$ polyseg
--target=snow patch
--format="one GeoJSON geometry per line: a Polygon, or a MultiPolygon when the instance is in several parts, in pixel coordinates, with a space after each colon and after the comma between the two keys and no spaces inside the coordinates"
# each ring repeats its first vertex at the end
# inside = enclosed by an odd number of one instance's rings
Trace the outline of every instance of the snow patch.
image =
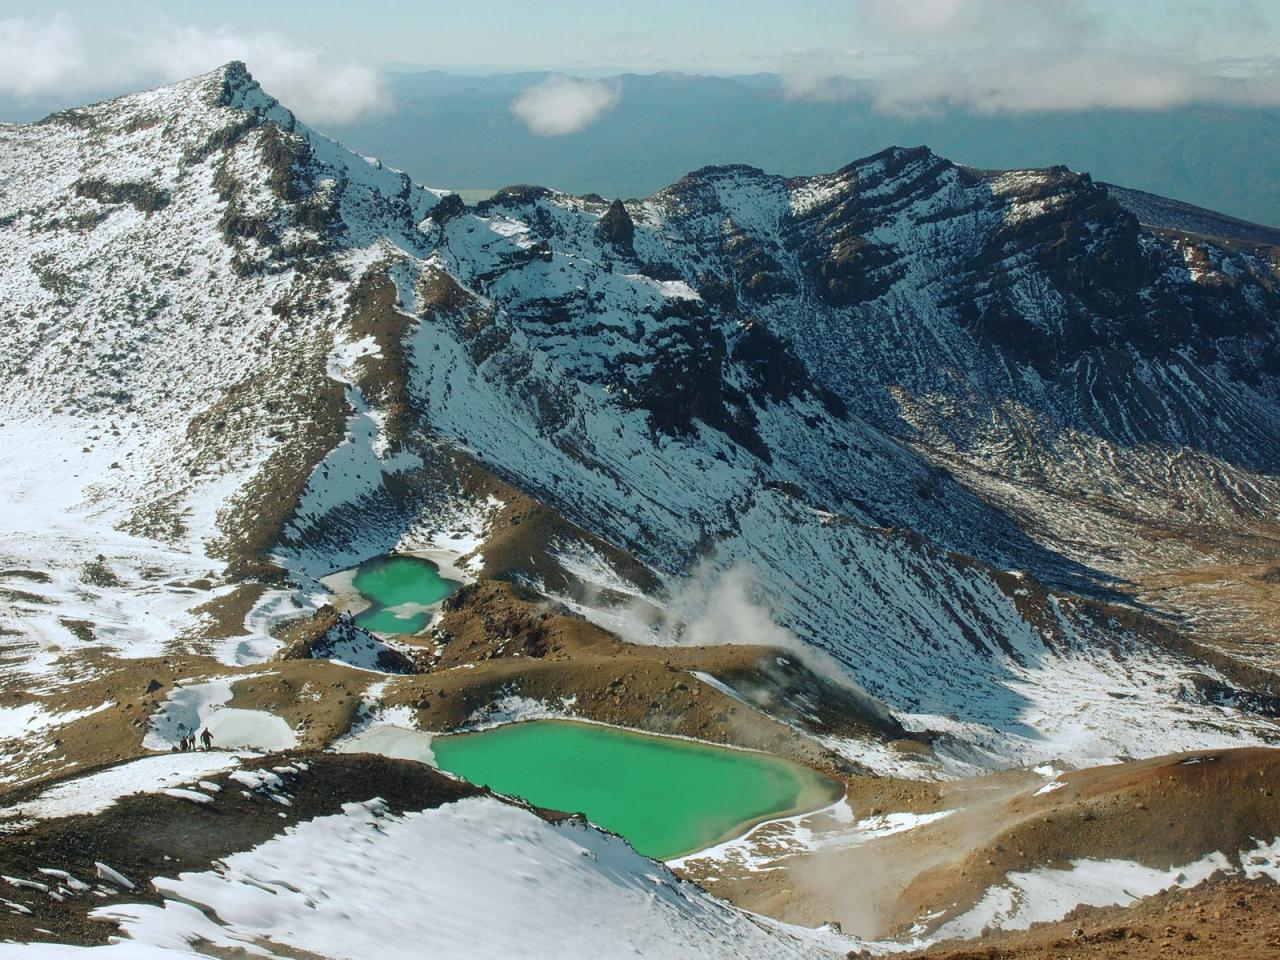
{"type": "Polygon", "coordinates": [[[56,784],[33,799],[0,810],[0,819],[23,818],[50,818],[99,813],[109,808],[120,798],[140,793],[161,792],[190,783],[203,777],[235,769],[247,755],[220,751],[175,753],[141,758],[56,784]]]}
{"type": "Polygon", "coordinates": [[[1026,929],[1036,922],[1059,920],[1077,906],[1125,905],[1175,886],[1191,888],[1218,872],[1232,874],[1242,872],[1248,877],[1280,877],[1280,836],[1272,842],[1262,842],[1253,850],[1239,852],[1237,865],[1219,851],[1184,866],[1163,871],[1126,860],[1075,860],[1070,869],[1039,868],[1029,871],[1007,873],[1005,883],[989,888],[980,901],[967,912],[941,926],[934,935],[939,939],[979,937],[985,928],[1026,929]]]}
{"type": "Polygon", "coordinates": [[[418,813],[392,816],[380,800],[345,804],[342,813],[298,824],[254,850],[232,854],[209,871],[153,880],[164,905],[130,904],[98,908],[93,915],[119,921],[133,946],[182,951],[199,938],[211,949],[232,950],[274,945],[327,957],[381,957],[387,960],[416,960],[424,955],[483,959],[497,956],[557,958],[634,955],[736,960],[743,956],[766,958],[835,957],[837,953],[816,948],[809,931],[758,920],[675,878],[668,870],[636,854],[625,842],[574,820],[552,826],[523,808],[480,796],[418,813]],[[546,894],[550,890],[575,908],[547,917],[546,894]]]}
{"type": "Polygon", "coordinates": [[[267,711],[227,707],[226,703],[232,698],[232,683],[250,679],[253,675],[242,675],[231,679],[218,679],[174,688],[152,718],[143,743],[144,748],[155,750],[172,750],[184,735],[197,734],[207,728],[212,736],[214,745],[220,748],[246,748],[271,752],[289,749],[297,745],[297,735],[284,719],[267,711]]]}

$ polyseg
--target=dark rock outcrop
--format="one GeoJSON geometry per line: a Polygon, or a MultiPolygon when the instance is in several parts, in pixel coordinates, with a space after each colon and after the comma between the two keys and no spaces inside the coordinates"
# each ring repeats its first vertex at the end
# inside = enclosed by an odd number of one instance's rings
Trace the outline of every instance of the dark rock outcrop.
{"type": "Polygon", "coordinates": [[[608,243],[619,253],[629,257],[635,257],[634,245],[635,225],[622,200],[615,199],[597,223],[596,230],[601,239],[608,243]]]}

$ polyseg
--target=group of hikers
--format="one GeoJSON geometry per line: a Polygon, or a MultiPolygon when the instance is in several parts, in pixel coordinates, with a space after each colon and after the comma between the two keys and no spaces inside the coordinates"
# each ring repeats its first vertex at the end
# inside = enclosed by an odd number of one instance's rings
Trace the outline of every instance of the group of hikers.
{"type": "MultiPolygon", "coordinates": [[[[193,730],[191,733],[183,733],[175,749],[184,752],[197,750],[197,736],[193,730]]],[[[212,736],[207,726],[198,736],[200,742],[205,750],[211,749],[212,741],[212,736]]]]}

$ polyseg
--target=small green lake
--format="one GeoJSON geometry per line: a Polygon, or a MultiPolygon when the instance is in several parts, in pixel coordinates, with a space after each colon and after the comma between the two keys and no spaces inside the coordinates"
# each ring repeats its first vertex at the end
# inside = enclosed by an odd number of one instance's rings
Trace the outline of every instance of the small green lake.
{"type": "Polygon", "coordinates": [[[739,834],[763,820],[815,810],[843,796],[842,786],[799,764],[762,753],[728,749],[678,739],[641,734],[608,726],[552,720],[512,723],[481,732],[434,737],[431,747],[439,768],[541,807],[583,813],[593,822],[627,838],[639,852],[657,859],[670,859],[705,848],[739,834]]]}
{"type": "Polygon", "coordinates": [[[438,602],[449,594],[457,584],[441,577],[437,567],[428,560],[412,556],[392,555],[366,561],[356,571],[351,585],[372,604],[355,617],[355,624],[377,633],[402,634],[416,633],[427,625],[429,614],[424,608],[438,602]]]}

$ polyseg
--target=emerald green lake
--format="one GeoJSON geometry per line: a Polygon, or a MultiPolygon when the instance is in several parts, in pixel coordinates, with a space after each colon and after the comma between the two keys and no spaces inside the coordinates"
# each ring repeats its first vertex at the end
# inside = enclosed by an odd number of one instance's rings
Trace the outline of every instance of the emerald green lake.
{"type": "Polygon", "coordinates": [[[355,617],[356,624],[365,629],[376,633],[393,634],[411,634],[422,630],[426,625],[428,618],[427,614],[422,612],[406,615],[401,615],[385,609],[374,606],[363,611],[355,617]]]}
{"type": "Polygon", "coordinates": [[[514,723],[481,732],[434,737],[431,745],[438,767],[504,794],[518,796],[535,805],[562,811],[584,813],[591,821],[627,838],[639,852],[658,859],[669,859],[707,847],[741,833],[762,820],[818,809],[842,797],[843,787],[804,766],[766,754],[722,748],[599,725],[549,720],[514,723]]]}
{"type": "Polygon", "coordinates": [[[428,613],[421,608],[438,602],[450,593],[457,584],[441,577],[435,565],[422,558],[395,555],[368,560],[359,567],[352,581],[353,587],[372,605],[357,615],[354,621],[361,627],[379,633],[414,633],[424,628],[428,620],[428,613]]]}

